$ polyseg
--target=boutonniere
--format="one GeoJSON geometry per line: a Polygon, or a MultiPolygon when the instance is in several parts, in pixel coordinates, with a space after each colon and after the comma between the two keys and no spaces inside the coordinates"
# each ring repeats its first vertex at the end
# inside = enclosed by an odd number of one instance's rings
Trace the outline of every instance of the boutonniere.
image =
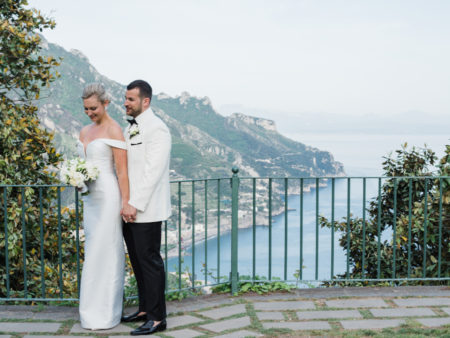
{"type": "Polygon", "coordinates": [[[130,139],[140,134],[138,126],[136,124],[131,126],[128,132],[129,133],[129,137],[130,139]]]}

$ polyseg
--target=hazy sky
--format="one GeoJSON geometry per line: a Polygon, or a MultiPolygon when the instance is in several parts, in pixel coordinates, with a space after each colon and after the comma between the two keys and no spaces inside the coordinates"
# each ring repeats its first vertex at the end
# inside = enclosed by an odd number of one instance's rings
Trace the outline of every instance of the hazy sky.
{"type": "Polygon", "coordinates": [[[101,73],[112,79],[125,84],[137,78],[148,80],[156,93],[165,92],[174,96],[186,91],[195,96],[208,96],[219,111],[226,105],[233,104],[262,109],[295,113],[310,112],[324,112],[340,114],[393,114],[412,110],[435,114],[448,114],[450,106],[450,0],[421,1],[413,0],[227,0],[130,0],[122,1],[100,0],[29,0],[29,4],[56,20],[57,26],[53,31],[48,30],[43,33],[49,41],[57,43],[67,49],[80,49],[101,73]]]}

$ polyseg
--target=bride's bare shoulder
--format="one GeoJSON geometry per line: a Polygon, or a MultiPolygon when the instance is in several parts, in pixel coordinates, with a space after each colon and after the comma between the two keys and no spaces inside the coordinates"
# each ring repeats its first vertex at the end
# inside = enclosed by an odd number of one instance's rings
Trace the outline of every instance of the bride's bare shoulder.
{"type": "Polygon", "coordinates": [[[119,140],[124,141],[124,138],[121,126],[114,120],[113,119],[108,127],[108,136],[109,138],[119,140]]]}

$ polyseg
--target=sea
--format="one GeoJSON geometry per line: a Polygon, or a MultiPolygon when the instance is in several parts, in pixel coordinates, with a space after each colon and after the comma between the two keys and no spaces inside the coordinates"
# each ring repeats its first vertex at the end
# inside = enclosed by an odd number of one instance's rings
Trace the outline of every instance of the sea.
{"type": "MultiPolygon", "coordinates": [[[[311,285],[316,281],[329,279],[334,275],[345,273],[347,269],[347,260],[344,248],[339,245],[340,232],[333,233],[329,228],[319,228],[317,220],[318,214],[331,219],[332,190],[330,184],[319,189],[318,206],[315,189],[303,195],[303,215],[300,214],[300,195],[288,195],[287,230],[284,213],[273,217],[271,245],[269,245],[269,227],[257,226],[255,232],[255,242],[253,228],[240,228],[238,232],[238,269],[240,276],[250,276],[254,273],[261,278],[279,278],[283,280],[298,280],[300,276],[303,282],[299,285],[311,285]]],[[[418,135],[414,134],[377,134],[303,133],[285,135],[293,139],[313,147],[331,152],[335,160],[343,163],[347,176],[354,177],[350,182],[350,200],[347,179],[337,179],[335,185],[335,220],[342,220],[347,214],[349,204],[352,215],[361,217],[369,202],[378,195],[378,177],[383,175],[382,164],[384,156],[395,155],[395,151],[403,146],[422,148],[426,146],[434,151],[440,159],[444,154],[445,146],[450,144],[449,135],[437,134],[418,135]],[[363,205],[363,181],[361,177],[366,177],[366,206],[363,205]]],[[[211,284],[228,279],[231,270],[231,232],[221,233],[220,240],[213,238],[195,244],[195,278],[211,284]]],[[[192,246],[183,250],[184,258],[181,262],[181,270],[192,273],[192,246]]],[[[169,272],[177,272],[179,267],[178,257],[173,257],[168,260],[167,268],[169,272]]],[[[385,233],[382,238],[388,238],[391,234],[385,233]]]]}

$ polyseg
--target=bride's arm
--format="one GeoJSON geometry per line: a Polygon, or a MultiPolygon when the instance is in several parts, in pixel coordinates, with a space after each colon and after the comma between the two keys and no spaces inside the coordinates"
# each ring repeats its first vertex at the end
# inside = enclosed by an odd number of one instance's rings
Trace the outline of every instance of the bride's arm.
{"type": "Polygon", "coordinates": [[[113,153],[116,170],[116,174],[117,174],[120,191],[122,199],[122,208],[126,204],[128,204],[129,198],[129,186],[127,170],[127,152],[125,149],[121,149],[113,147],[113,153]]]}
{"type": "MultiPolygon", "coordinates": [[[[129,186],[127,164],[127,151],[116,147],[112,147],[114,161],[122,200],[122,210],[127,209],[130,207],[128,203],[130,195],[129,192],[129,186]]],[[[118,125],[117,128],[113,128],[109,136],[113,139],[124,141],[124,138],[121,130],[118,125]]]]}

